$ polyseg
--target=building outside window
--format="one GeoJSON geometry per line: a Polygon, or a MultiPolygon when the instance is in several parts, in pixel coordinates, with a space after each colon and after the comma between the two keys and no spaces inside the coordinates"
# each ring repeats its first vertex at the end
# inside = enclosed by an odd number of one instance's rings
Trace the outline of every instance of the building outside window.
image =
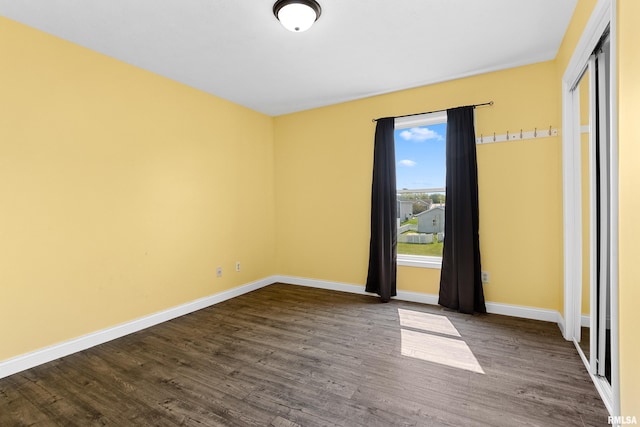
{"type": "Polygon", "coordinates": [[[425,267],[440,268],[444,237],[444,210],[446,202],[445,182],[446,178],[445,162],[446,144],[446,111],[396,119],[394,136],[396,161],[396,181],[398,210],[398,264],[425,267]]]}

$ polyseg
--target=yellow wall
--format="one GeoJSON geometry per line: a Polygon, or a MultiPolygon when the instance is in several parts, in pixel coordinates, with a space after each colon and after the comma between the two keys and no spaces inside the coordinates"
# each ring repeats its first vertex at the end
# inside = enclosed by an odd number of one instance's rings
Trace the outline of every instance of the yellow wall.
{"type": "Polygon", "coordinates": [[[0,314],[1,360],[149,314],[274,274],[274,240],[273,119],[61,40],[0,17],[0,314]],[[224,267],[223,278],[215,278],[215,267],[224,267]],[[235,260],[242,262],[242,272],[234,272],[235,260]]]}
{"type": "MultiPolygon", "coordinates": [[[[495,106],[476,110],[478,135],[561,127],[561,77],[597,0],[580,0],[556,60],[298,113],[271,118],[0,18],[0,265],[0,360],[15,356],[278,273],[362,285],[366,279],[369,232],[368,228],[374,117],[406,114],[494,100],[495,106]],[[223,278],[215,278],[215,266],[224,266],[223,278]],[[242,273],[232,271],[235,260],[242,261],[242,273]]],[[[492,275],[484,290],[488,301],[562,310],[562,197],[560,137],[478,146],[482,266],[492,275]]],[[[640,238],[638,189],[640,184],[637,118],[640,113],[640,64],[634,48],[640,45],[640,4],[634,0],[618,0],[620,199],[620,354],[622,413],[640,416],[640,340],[636,331],[640,315],[634,307],[640,296],[637,242],[640,238]]],[[[439,270],[399,267],[398,289],[435,294],[438,290],[439,270]]]]}
{"type": "MultiPolygon", "coordinates": [[[[427,111],[494,100],[495,106],[476,109],[476,132],[484,135],[561,127],[560,94],[556,89],[556,69],[553,61],[443,83],[278,117],[275,119],[277,256],[277,270],[281,274],[349,283],[362,286],[366,279],[368,257],[372,152],[375,125],[371,118],[427,111]]],[[[481,252],[483,269],[491,273],[491,284],[484,286],[487,301],[515,304],[557,310],[561,308],[560,291],[562,287],[562,210],[561,143],[559,137],[518,142],[489,144],[478,147],[481,252]]],[[[399,266],[398,289],[438,294],[439,271],[399,266]]]]}
{"type": "Polygon", "coordinates": [[[637,51],[640,44],[640,28],[637,21],[640,16],[640,3],[635,0],[619,0],[617,13],[618,33],[618,95],[619,169],[619,332],[621,407],[623,415],[640,417],[640,328],[640,311],[637,306],[640,301],[640,250],[638,244],[640,240],[640,225],[639,221],[640,203],[640,130],[638,123],[640,112],[640,58],[637,51]]]}
{"type": "Polygon", "coordinates": [[[562,77],[590,17],[598,1],[599,0],[578,0],[575,10],[560,47],[556,56],[556,60],[558,75],[557,86],[561,93],[561,85],[562,77]]]}

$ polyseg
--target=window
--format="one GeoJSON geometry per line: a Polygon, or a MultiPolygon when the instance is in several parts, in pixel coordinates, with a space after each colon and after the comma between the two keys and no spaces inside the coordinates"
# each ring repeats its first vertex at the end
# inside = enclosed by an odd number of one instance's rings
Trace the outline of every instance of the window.
{"type": "Polygon", "coordinates": [[[395,142],[398,225],[398,264],[431,268],[440,268],[441,264],[444,235],[444,209],[446,197],[445,187],[446,173],[445,169],[446,141],[446,111],[396,119],[394,138],[395,142]]]}

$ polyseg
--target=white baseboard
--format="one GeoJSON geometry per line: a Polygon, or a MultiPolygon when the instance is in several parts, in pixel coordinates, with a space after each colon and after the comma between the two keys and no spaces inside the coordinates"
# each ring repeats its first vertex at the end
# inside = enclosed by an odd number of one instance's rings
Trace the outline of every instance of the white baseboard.
{"type": "MultiPolygon", "coordinates": [[[[0,379],[25,370],[124,336],[216,304],[274,283],[283,283],[372,296],[378,296],[364,291],[364,286],[359,284],[352,284],[288,276],[278,275],[269,277],[203,298],[199,299],[156,313],[47,347],[8,359],[0,362],[0,379]]],[[[562,317],[558,311],[506,304],[486,302],[488,313],[552,322],[557,322],[562,332],[564,323],[562,317]]],[[[395,299],[433,305],[438,305],[438,295],[404,291],[398,291],[395,299]]]]}
{"type": "Polygon", "coordinates": [[[278,275],[280,276],[273,276],[274,283],[279,283],[296,285],[317,288],[338,291],[358,294],[363,295],[378,296],[375,294],[366,292],[363,285],[351,284],[329,281],[289,276],[278,275]]]}
{"type": "MultiPolygon", "coordinates": [[[[570,335],[565,330],[565,323],[564,319],[560,313],[558,313],[558,320],[557,322],[560,329],[564,338],[569,341],[573,340],[572,339],[570,335]]],[[[590,315],[586,315],[582,314],[580,320],[580,326],[583,327],[590,328],[590,315]]]]}
{"type": "Polygon", "coordinates": [[[569,341],[571,340],[568,336],[566,332],[565,326],[565,322],[564,318],[560,312],[558,312],[557,317],[557,324],[564,339],[569,341]]]}
{"type": "Polygon", "coordinates": [[[202,298],[159,312],[112,327],[101,330],[9,359],[0,362],[0,379],[25,370],[121,337],[193,312],[266,286],[275,282],[273,277],[269,277],[206,297],[202,298]]]}
{"type": "Polygon", "coordinates": [[[589,328],[590,326],[590,317],[591,316],[582,314],[581,317],[581,327],[585,327],[589,328]]]}
{"type": "MultiPolygon", "coordinates": [[[[375,297],[379,296],[377,294],[366,292],[363,285],[357,284],[351,284],[329,281],[315,279],[311,279],[291,276],[274,276],[277,282],[287,284],[297,285],[351,293],[375,297]]],[[[438,299],[437,295],[405,291],[397,291],[397,295],[394,299],[406,301],[437,305],[438,299]]]]}
{"type": "Polygon", "coordinates": [[[531,307],[499,303],[486,302],[487,313],[504,315],[509,316],[557,323],[559,314],[557,310],[544,309],[531,307]]]}
{"type": "MultiPolygon", "coordinates": [[[[552,310],[498,303],[486,302],[487,313],[497,314],[522,318],[558,323],[561,316],[557,310],[552,310]]],[[[275,281],[282,283],[298,285],[353,293],[365,295],[377,296],[376,294],[365,292],[363,285],[350,284],[289,276],[274,276],[275,281]]],[[[393,299],[434,305],[438,305],[438,295],[406,291],[397,291],[397,296],[393,299]]]]}

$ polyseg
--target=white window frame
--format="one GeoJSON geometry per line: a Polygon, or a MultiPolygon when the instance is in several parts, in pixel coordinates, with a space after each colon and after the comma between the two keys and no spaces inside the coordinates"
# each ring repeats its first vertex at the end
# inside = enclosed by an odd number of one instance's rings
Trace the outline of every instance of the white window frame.
{"type": "MultiPolygon", "coordinates": [[[[395,130],[416,127],[434,125],[448,122],[446,111],[430,113],[396,118],[394,121],[395,130]]],[[[397,254],[397,265],[422,268],[441,269],[442,263],[442,257],[414,255],[397,254]]],[[[437,192],[444,191],[444,189],[428,189],[429,192],[437,192]]]]}

